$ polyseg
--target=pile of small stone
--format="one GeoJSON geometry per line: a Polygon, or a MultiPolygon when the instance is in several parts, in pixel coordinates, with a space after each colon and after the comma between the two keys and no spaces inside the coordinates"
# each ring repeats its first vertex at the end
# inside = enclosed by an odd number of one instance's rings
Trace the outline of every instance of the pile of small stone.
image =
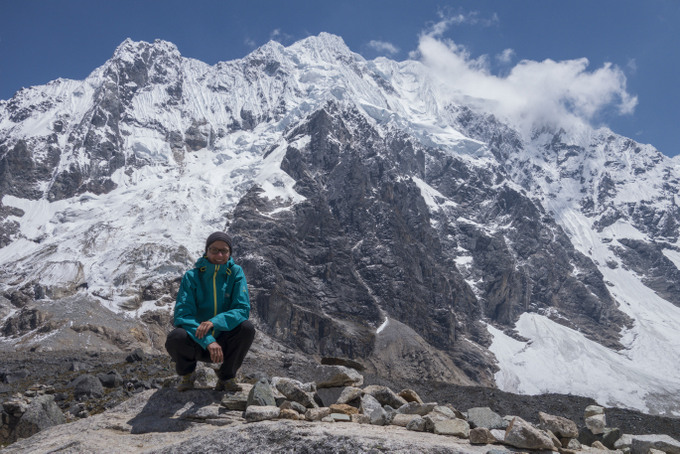
{"type": "Polygon", "coordinates": [[[0,414],[2,419],[0,427],[0,444],[12,443],[18,439],[28,437],[48,427],[66,422],[66,418],[55,401],[53,387],[44,385],[33,385],[22,395],[17,395],[0,405],[0,414]]]}
{"type": "Polygon", "coordinates": [[[311,364],[304,374],[307,382],[255,372],[239,380],[243,390],[235,393],[222,393],[213,391],[216,381],[215,369],[201,363],[196,371],[198,389],[181,393],[173,388],[178,379],[171,371],[157,364],[129,355],[125,364],[115,367],[103,365],[96,369],[82,367],[83,374],[75,366],[64,385],[34,385],[14,394],[0,404],[0,446],[28,437],[51,426],[89,417],[122,400],[146,389],[162,387],[163,405],[168,406],[166,400],[173,401],[177,411],[165,422],[202,423],[218,426],[253,423],[268,420],[292,420],[311,423],[347,423],[390,426],[390,430],[403,430],[454,437],[460,442],[481,446],[489,445],[489,453],[510,452],[514,450],[556,451],[567,454],[585,452],[610,452],[656,454],[660,452],[680,454],[680,442],[667,435],[624,435],[620,429],[608,427],[604,408],[594,405],[586,405],[581,428],[572,420],[539,411],[535,420],[526,412],[521,415],[534,423],[515,415],[502,416],[487,407],[473,407],[462,413],[452,405],[423,401],[416,391],[407,388],[395,393],[390,387],[376,384],[364,385],[364,377],[359,371],[345,364],[311,364]]]}
{"type": "MultiPolygon", "coordinates": [[[[59,380],[53,380],[54,384],[34,383],[21,391],[14,393],[0,403],[0,446],[8,445],[19,439],[28,437],[48,427],[88,417],[120,403],[135,393],[148,389],[161,387],[162,383],[160,379],[142,380],[135,377],[137,367],[148,370],[149,366],[142,366],[146,357],[141,350],[135,350],[125,357],[128,371],[127,380],[116,370],[104,365],[94,368],[85,361],[69,361],[68,373],[59,380]]],[[[13,382],[19,380],[28,380],[31,375],[38,375],[24,370],[3,372],[5,382],[13,382]]],[[[54,375],[60,374],[55,371],[54,375]]]]}
{"type": "Polygon", "coordinates": [[[441,405],[435,402],[423,402],[414,390],[406,389],[396,392],[385,386],[377,385],[363,386],[363,376],[351,368],[338,365],[322,365],[316,369],[317,381],[305,383],[290,378],[274,377],[270,379],[262,377],[252,384],[242,384],[243,391],[223,395],[221,406],[226,411],[241,411],[246,423],[277,419],[305,420],[310,422],[349,423],[401,426],[408,430],[462,438],[475,445],[496,444],[522,449],[556,451],[566,454],[585,452],[653,453],[657,452],[680,453],[680,443],[667,435],[648,435],[644,436],[622,435],[618,429],[607,428],[603,407],[593,405],[586,408],[584,415],[587,427],[580,430],[575,422],[563,417],[540,412],[537,426],[517,416],[501,416],[487,407],[469,409],[464,413],[448,405],[441,405]],[[578,440],[589,439],[590,447],[578,440]]]}

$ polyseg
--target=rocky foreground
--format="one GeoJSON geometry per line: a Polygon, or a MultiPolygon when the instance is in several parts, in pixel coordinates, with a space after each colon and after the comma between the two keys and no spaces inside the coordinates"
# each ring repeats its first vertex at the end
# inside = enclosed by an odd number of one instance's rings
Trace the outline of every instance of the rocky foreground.
{"type": "Polygon", "coordinates": [[[361,372],[361,365],[348,361],[326,359],[317,365],[302,356],[285,355],[263,362],[264,352],[253,351],[242,368],[242,392],[226,393],[212,391],[216,376],[209,367],[198,367],[197,389],[181,393],[174,389],[176,378],[167,356],[150,356],[138,351],[125,355],[106,354],[30,353],[4,354],[0,368],[1,429],[3,453],[26,452],[156,452],[161,453],[209,451],[244,452],[353,452],[493,453],[538,451],[585,452],[680,453],[680,419],[648,415],[620,409],[602,408],[589,399],[562,395],[518,396],[486,388],[458,387],[436,383],[389,383],[361,372]]]}

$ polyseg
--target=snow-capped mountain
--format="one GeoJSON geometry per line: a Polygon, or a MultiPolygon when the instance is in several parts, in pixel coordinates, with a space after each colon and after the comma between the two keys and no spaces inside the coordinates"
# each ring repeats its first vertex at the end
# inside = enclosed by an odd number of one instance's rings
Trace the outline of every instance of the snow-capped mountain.
{"type": "Polygon", "coordinates": [[[631,407],[654,413],[680,414],[680,297],[679,214],[675,198],[680,182],[680,162],[606,129],[543,127],[526,136],[510,124],[472,106],[460,105],[419,61],[367,60],[349,50],[340,37],[322,33],[286,47],[272,41],[244,58],[211,66],[182,56],[171,42],[123,42],[110,60],[83,81],[60,80],[21,91],[0,105],[0,326],[2,349],[117,349],[140,345],[161,350],[179,278],[202,252],[206,235],[227,228],[235,239],[235,258],[245,268],[252,294],[253,315],[264,338],[306,354],[357,358],[379,375],[485,385],[523,393],[560,392],[595,397],[601,404],[631,407]]]}

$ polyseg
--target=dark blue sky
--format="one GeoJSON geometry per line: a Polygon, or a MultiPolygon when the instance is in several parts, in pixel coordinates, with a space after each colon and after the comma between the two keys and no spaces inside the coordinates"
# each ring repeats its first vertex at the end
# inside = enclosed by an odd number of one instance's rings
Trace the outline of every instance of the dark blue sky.
{"type": "Polygon", "coordinates": [[[592,73],[609,61],[625,74],[627,94],[637,97],[638,104],[632,114],[618,115],[614,106],[597,116],[596,121],[605,123],[615,131],[644,143],[650,143],[667,155],[680,154],[678,127],[680,113],[680,0],[576,0],[420,1],[382,0],[347,1],[301,0],[280,1],[146,0],[0,0],[0,99],[8,99],[22,87],[44,84],[56,78],[82,79],[108,59],[124,39],[151,41],[161,39],[173,42],[183,55],[210,63],[240,58],[272,38],[287,46],[307,36],[326,31],[341,36],[352,50],[370,59],[383,55],[396,60],[405,60],[418,46],[420,36],[443,18],[465,17],[460,21],[451,20],[441,39],[464,46],[471,60],[487,55],[487,71],[502,78],[521,60],[571,60],[585,57],[590,61],[587,70],[592,73]],[[507,49],[510,60],[500,63],[495,57],[507,49]]]}

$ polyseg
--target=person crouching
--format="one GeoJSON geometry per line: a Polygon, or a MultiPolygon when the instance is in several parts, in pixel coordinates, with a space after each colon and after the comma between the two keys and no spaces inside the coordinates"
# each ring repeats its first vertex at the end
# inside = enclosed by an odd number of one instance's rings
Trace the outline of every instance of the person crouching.
{"type": "Polygon", "coordinates": [[[204,256],[199,258],[194,267],[184,274],[177,296],[174,312],[174,330],[169,333],[165,346],[175,364],[177,373],[181,377],[177,390],[184,391],[194,388],[196,361],[222,363],[217,372],[218,380],[215,391],[238,391],[242,389],[236,381],[236,374],[252,344],[255,334],[255,327],[249,319],[250,309],[249,294],[245,275],[241,267],[234,262],[232,255],[232,241],[230,236],[223,232],[216,232],[207,237],[204,256]]]}

